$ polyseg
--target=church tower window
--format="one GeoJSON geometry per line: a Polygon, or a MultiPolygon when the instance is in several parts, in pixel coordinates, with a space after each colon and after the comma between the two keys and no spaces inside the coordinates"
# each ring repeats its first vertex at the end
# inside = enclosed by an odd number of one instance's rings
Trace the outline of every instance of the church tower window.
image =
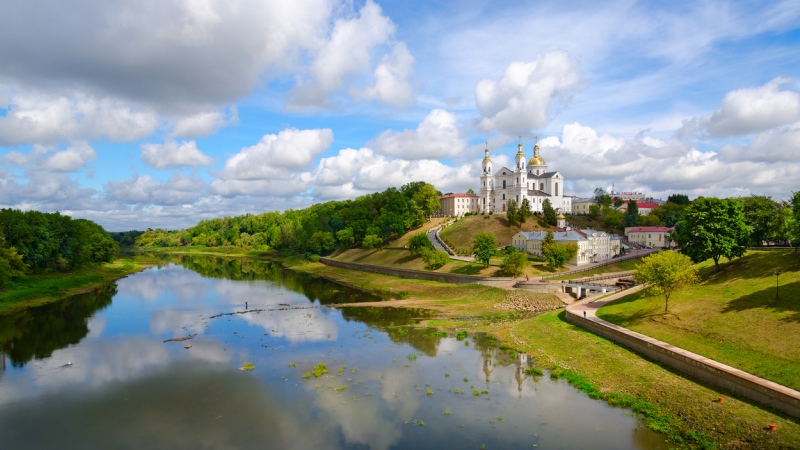
{"type": "Polygon", "coordinates": [[[554,195],[557,196],[559,195],[559,186],[557,181],[555,184],[555,190],[554,195]]]}

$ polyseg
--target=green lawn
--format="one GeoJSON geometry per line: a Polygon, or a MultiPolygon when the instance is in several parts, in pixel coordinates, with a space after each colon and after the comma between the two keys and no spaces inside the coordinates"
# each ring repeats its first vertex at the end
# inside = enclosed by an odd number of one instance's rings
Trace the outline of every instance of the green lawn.
{"type": "Polygon", "coordinates": [[[669,304],[669,312],[665,313],[665,300],[663,296],[649,296],[641,292],[632,294],[601,308],[597,314],[601,318],[781,384],[800,391],[800,254],[790,251],[750,251],[743,257],[721,264],[721,271],[716,274],[711,260],[700,264],[701,283],[672,295],[669,304]],[[776,300],[776,270],[780,271],[780,298],[776,300]]]}
{"type": "Polygon", "coordinates": [[[639,263],[642,259],[638,258],[620,262],[573,274],[557,277],[550,278],[547,280],[561,280],[597,276],[616,272],[631,271],[635,269],[635,265],[639,263]]]}

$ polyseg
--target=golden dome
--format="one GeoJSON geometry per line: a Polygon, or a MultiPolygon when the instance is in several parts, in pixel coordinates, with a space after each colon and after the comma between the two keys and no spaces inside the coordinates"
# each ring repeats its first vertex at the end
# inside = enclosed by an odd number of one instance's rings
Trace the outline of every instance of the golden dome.
{"type": "Polygon", "coordinates": [[[483,162],[491,162],[491,160],[489,156],[488,142],[487,140],[485,151],[485,156],[483,160],[483,162]]]}
{"type": "Polygon", "coordinates": [[[535,165],[545,165],[545,161],[539,156],[539,149],[538,145],[534,145],[534,156],[528,161],[528,165],[530,166],[535,165]]]}
{"type": "Polygon", "coordinates": [[[524,157],[523,147],[522,143],[519,143],[518,146],[518,152],[516,156],[520,157],[524,157]]]}
{"type": "Polygon", "coordinates": [[[562,220],[560,219],[565,219],[565,215],[564,217],[563,213],[559,213],[557,217],[557,219],[562,220]]]}

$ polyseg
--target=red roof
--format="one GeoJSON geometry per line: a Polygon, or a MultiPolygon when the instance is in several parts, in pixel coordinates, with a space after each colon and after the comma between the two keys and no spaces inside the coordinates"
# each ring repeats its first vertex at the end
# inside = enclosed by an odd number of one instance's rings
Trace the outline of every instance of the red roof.
{"type": "Polygon", "coordinates": [[[670,232],[675,231],[675,227],[655,226],[646,226],[642,227],[634,227],[627,230],[627,233],[634,232],[651,232],[649,233],[658,232],[670,232]]]}
{"type": "Polygon", "coordinates": [[[439,196],[439,199],[454,198],[478,198],[479,196],[475,194],[463,193],[453,193],[455,194],[450,194],[439,196]]]}
{"type": "MultiPolygon", "coordinates": [[[[643,202],[637,202],[637,206],[638,208],[653,209],[661,205],[657,204],[659,203],[651,202],[647,202],[641,201],[643,202]]],[[[625,204],[620,206],[620,209],[627,209],[628,203],[630,202],[626,201],[625,204]]]]}

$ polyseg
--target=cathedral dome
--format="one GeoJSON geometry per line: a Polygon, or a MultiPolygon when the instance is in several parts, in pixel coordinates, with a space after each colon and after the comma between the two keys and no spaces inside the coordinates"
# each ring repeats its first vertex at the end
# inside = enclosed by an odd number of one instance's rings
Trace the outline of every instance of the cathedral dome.
{"type": "Polygon", "coordinates": [[[535,145],[534,150],[534,156],[528,161],[528,165],[530,166],[537,165],[545,165],[545,161],[539,156],[539,149],[538,145],[535,145]]]}

